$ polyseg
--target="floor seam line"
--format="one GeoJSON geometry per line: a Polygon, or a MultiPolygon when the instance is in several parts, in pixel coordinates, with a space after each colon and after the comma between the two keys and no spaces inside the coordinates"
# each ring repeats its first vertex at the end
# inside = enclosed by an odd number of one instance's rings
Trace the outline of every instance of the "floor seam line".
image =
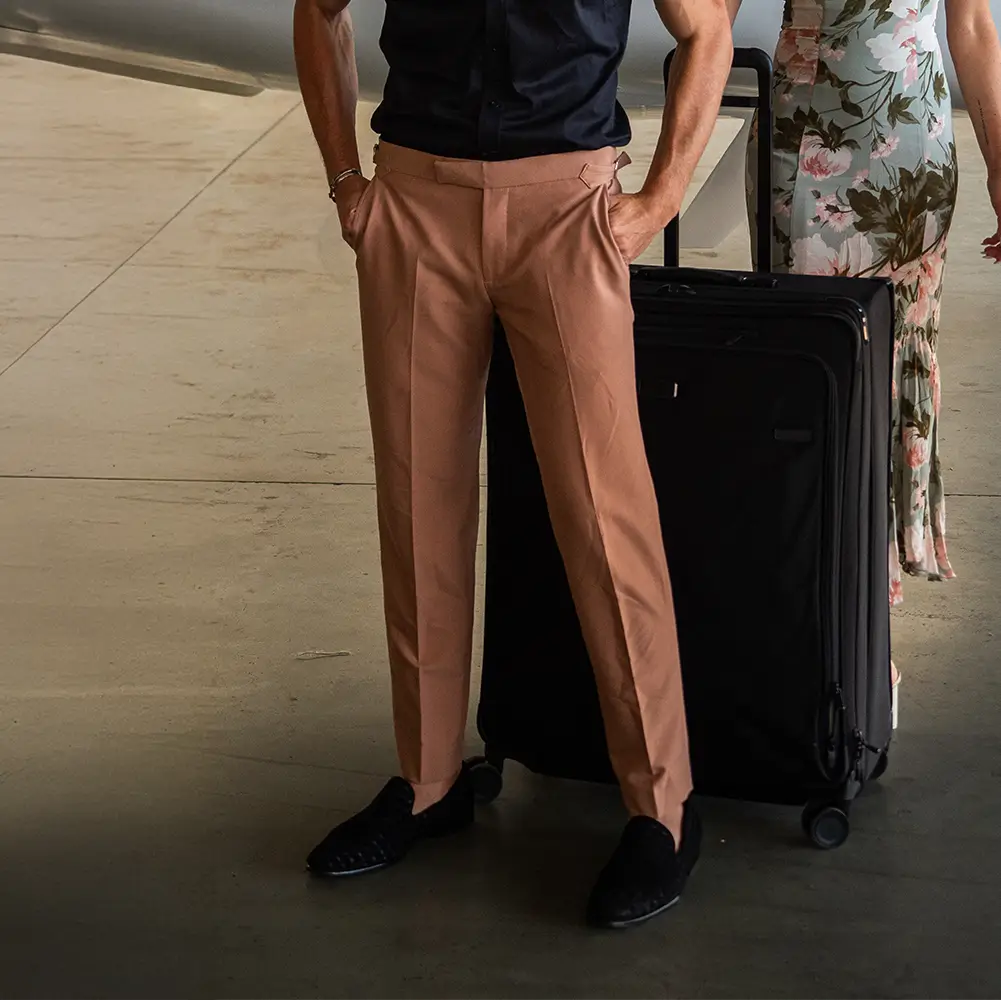
{"type": "Polygon", "coordinates": [[[216,173],[161,226],[127,257],[117,265],[96,285],[25,349],[0,370],[0,378],[7,374],[11,369],[90,299],[149,245],[199,198],[224,176],[241,160],[264,140],[301,106],[298,102],[276,120],[245,148],[216,173]]]}
{"type": "Polygon", "coordinates": [[[374,481],[306,480],[236,479],[134,477],[8,474],[0,474],[0,481],[69,482],[138,484],[219,485],[223,486],[236,485],[286,486],[374,487],[374,481]]]}

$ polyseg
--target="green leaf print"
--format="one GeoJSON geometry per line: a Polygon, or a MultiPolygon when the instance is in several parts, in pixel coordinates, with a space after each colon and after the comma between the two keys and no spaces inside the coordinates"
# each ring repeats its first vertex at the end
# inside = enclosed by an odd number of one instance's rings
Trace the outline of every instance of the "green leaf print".
{"type": "Polygon", "coordinates": [[[823,128],[823,120],[819,112],[816,108],[811,107],[807,113],[798,108],[795,112],[792,120],[803,130],[808,128],[814,131],[820,132],[823,128]]]}
{"type": "Polygon", "coordinates": [[[779,118],[775,121],[774,146],[777,151],[793,153],[799,153],[804,129],[802,125],[790,118],[779,118]]]}
{"type": "Polygon", "coordinates": [[[929,174],[923,163],[913,172],[902,166],[898,169],[898,180],[897,197],[904,207],[906,213],[912,215],[924,212],[927,207],[929,174]]]}
{"type": "Polygon", "coordinates": [[[949,182],[945,176],[934,171],[928,171],[925,184],[926,206],[927,210],[938,214],[951,206],[955,198],[955,186],[949,182]]]}
{"type": "Polygon", "coordinates": [[[833,72],[828,63],[821,60],[817,66],[817,81],[829,83],[834,89],[847,93],[851,84],[843,80],[833,72]]]}
{"type": "Polygon", "coordinates": [[[886,261],[892,258],[897,242],[896,236],[889,236],[881,236],[876,239],[875,243],[875,247],[879,260],[886,261]]]}
{"type": "Polygon", "coordinates": [[[881,190],[879,197],[871,191],[849,188],[846,193],[849,204],[857,216],[856,228],[859,232],[879,234],[891,233],[896,235],[898,230],[897,219],[897,209],[891,192],[887,189],[881,190]]]}
{"type": "Polygon", "coordinates": [[[915,428],[920,437],[925,438],[930,437],[932,414],[918,410],[910,399],[905,396],[900,398],[901,410],[905,426],[915,428]]]}
{"type": "Polygon", "coordinates": [[[856,150],[860,148],[857,141],[846,137],[844,128],[832,120],[826,128],[822,126],[816,130],[822,139],[824,146],[832,150],[836,150],[846,147],[856,150]]]}
{"type": "Polygon", "coordinates": [[[888,119],[891,129],[896,128],[899,122],[904,122],[908,124],[918,124],[918,120],[908,109],[915,99],[912,97],[904,97],[901,93],[892,97],[888,106],[888,119]]]}
{"type": "Polygon", "coordinates": [[[902,367],[902,371],[905,376],[926,379],[930,378],[931,372],[929,367],[924,364],[922,359],[917,353],[904,360],[902,367]]]}
{"type": "Polygon", "coordinates": [[[855,18],[865,10],[866,4],[866,0],[848,0],[840,13],[834,21],[833,26],[837,27],[855,18]]]}
{"type": "Polygon", "coordinates": [[[942,104],[945,100],[947,96],[947,87],[945,75],[941,73],[936,73],[933,80],[934,96],[937,103],[942,104]]]}
{"type": "Polygon", "coordinates": [[[865,116],[863,109],[857,104],[850,100],[846,92],[842,91],[841,96],[841,105],[843,110],[848,114],[861,119],[865,116]]]}

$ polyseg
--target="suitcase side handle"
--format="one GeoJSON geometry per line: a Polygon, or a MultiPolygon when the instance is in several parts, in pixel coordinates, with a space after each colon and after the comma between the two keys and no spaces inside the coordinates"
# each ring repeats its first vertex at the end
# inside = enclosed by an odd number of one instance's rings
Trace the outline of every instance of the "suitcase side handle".
{"type": "MultiPolygon", "coordinates": [[[[772,201],[773,105],[772,97],[773,67],[771,57],[761,49],[750,47],[735,48],[732,64],[733,68],[753,69],[757,78],[757,96],[751,97],[742,95],[724,96],[720,107],[756,108],[758,112],[756,216],[757,243],[756,252],[757,271],[765,273],[770,272],[772,235],[772,201]]],[[[677,267],[680,262],[680,212],[666,227],[664,237],[666,266],[677,267]]],[[[671,50],[664,61],[664,82],[666,91],[671,66],[676,50],[671,50]]]]}

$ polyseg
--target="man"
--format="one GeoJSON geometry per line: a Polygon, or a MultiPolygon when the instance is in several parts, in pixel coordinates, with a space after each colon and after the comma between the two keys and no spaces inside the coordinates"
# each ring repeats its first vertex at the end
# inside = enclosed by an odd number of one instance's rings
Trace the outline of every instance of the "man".
{"type": "Polygon", "coordinates": [[[494,314],[502,319],[515,361],[553,521],[597,678],[610,753],[631,818],[588,903],[588,920],[597,926],[620,927],[643,921],[676,903],[699,853],[701,830],[694,809],[674,615],[657,507],[638,420],[628,266],[674,216],[715,121],[733,52],[725,0],[655,0],[662,21],[678,42],[658,146],[646,181],[638,194],[623,195],[615,176],[631,132],[616,98],[617,74],[627,36],[631,0],[387,0],[382,42],[390,73],[372,128],[380,135],[373,181],[360,172],[355,123],[357,80],[348,0],[296,0],[295,47],[301,89],[347,241],[356,252],[367,386],[374,443],[383,576],[396,735],[402,771],[362,813],[333,830],[308,858],[309,871],[331,877],[371,871],[399,861],[419,839],[458,831],[473,822],[473,790],[462,760],[470,672],[482,411],[494,314]]]}

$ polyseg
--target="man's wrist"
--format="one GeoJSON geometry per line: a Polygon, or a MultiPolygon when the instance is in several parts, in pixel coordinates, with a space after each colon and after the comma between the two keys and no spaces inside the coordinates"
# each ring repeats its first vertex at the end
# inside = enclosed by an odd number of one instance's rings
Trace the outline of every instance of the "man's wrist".
{"type": "Polygon", "coordinates": [[[350,167],[340,171],[329,179],[329,185],[328,194],[331,200],[336,204],[337,198],[337,190],[344,182],[356,177],[360,178],[364,175],[359,167],[350,167]]]}
{"type": "Polygon", "coordinates": [[[683,193],[679,193],[676,186],[670,182],[660,183],[648,179],[639,192],[640,196],[646,201],[650,211],[661,226],[666,226],[677,215],[680,210],[683,193]]]}

